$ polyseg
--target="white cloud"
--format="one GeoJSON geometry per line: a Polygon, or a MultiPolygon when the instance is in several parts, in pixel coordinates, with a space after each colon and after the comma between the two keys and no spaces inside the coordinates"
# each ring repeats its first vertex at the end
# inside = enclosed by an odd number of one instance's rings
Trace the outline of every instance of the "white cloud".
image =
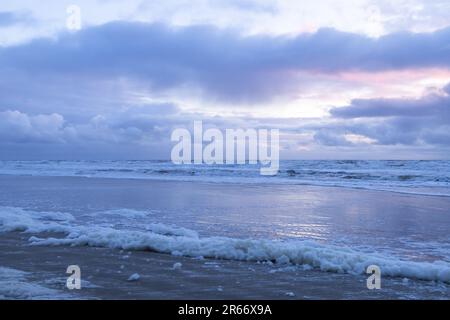
{"type": "Polygon", "coordinates": [[[26,114],[18,111],[9,111],[0,112],[0,136],[4,142],[4,140],[19,142],[36,142],[41,141],[50,142],[61,141],[61,136],[64,130],[64,118],[59,114],[40,115],[32,116],[26,114]]]}
{"type": "Polygon", "coordinates": [[[171,25],[182,25],[207,24],[236,30],[243,34],[296,34],[307,31],[314,31],[323,27],[329,27],[344,31],[376,36],[396,31],[407,30],[416,32],[431,31],[450,25],[450,3],[446,0],[429,1],[425,0],[346,0],[342,1],[328,0],[303,1],[287,0],[270,1],[266,0],[179,0],[153,1],[131,0],[127,1],[113,0],[63,0],[59,1],[47,0],[38,1],[30,0],[18,0],[14,1],[3,1],[0,5],[0,11],[29,11],[35,20],[33,25],[20,25],[0,29],[0,45],[17,43],[44,36],[54,36],[65,29],[67,16],[66,8],[73,3],[81,8],[83,26],[88,27],[118,20],[129,21],[162,22],[171,25]]]}

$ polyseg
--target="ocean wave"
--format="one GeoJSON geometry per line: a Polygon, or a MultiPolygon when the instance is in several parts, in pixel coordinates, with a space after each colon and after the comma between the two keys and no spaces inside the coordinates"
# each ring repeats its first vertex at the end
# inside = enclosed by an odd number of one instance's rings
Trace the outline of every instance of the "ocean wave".
{"type": "Polygon", "coordinates": [[[366,161],[354,160],[322,161],[286,161],[280,161],[280,171],[276,176],[270,177],[260,176],[258,165],[197,165],[193,164],[175,165],[168,161],[0,161],[0,174],[47,176],[72,176],[93,178],[140,179],[179,181],[196,181],[212,183],[263,184],[308,185],[341,187],[406,193],[424,195],[450,196],[450,161],[366,161]]]}
{"type": "Polygon", "coordinates": [[[44,214],[19,208],[3,207],[0,211],[0,231],[19,231],[31,233],[54,232],[59,232],[63,234],[60,238],[31,236],[29,240],[31,245],[38,246],[58,246],[63,245],[104,247],[117,249],[150,251],[181,256],[256,262],[268,261],[280,264],[306,265],[322,271],[355,274],[364,274],[368,265],[378,265],[384,276],[398,277],[450,283],[450,263],[442,261],[428,262],[420,262],[400,259],[395,257],[381,254],[361,252],[352,248],[318,243],[310,240],[291,240],[241,239],[226,237],[201,237],[196,231],[162,224],[156,224],[150,225],[147,231],[125,230],[119,230],[109,227],[77,225],[68,213],[64,216],[68,219],[61,221],[61,213],[55,213],[55,217],[59,219],[47,219],[53,217],[51,213],[44,214]]]}

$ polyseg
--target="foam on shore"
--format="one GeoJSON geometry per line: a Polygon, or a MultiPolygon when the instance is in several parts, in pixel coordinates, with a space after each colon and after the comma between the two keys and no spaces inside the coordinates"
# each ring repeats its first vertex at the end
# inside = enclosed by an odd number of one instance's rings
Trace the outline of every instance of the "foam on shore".
{"type": "Polygon", "coordinates": [[[240,239],[225,237],[201,237],[194,231],[162,224],[150,225],[147,231],[125,230],[119,230],[108,227],[77,225],[72,215],[65,213],[43,213],[8,207],[0,207],[0,231],[4,232],[13,231],[19,231],[38,234],[44,232],[59,232],[65,235],[61,238],[31,236],[29,240],[31,245],[40,246],[57,246],[61,245],[76,246],[91,246],[130,250],[142,250],[191,257],[200,257],[244,261],[270,261],[282,264],[307,265],[323,271],[356,274],[364,274],[368,265],[379,265],[383,276],[399,277],[450,283],[450,263],[442,261],[428,262],[420,262],[404,260],[391,256],[361,252],[348,247],[341,247],[323,244],[308,240],[301,240],[281,241],[257,239],[240,239]]]}
{"type": "Polygon", "coordinates": [[[68,299],[73,297],[66,293],[29,281],[27,278],[30,274],[21,270],[14,269],[0,266],[0,299],[37,299],[41,300],[46,299],[68,299]]]}

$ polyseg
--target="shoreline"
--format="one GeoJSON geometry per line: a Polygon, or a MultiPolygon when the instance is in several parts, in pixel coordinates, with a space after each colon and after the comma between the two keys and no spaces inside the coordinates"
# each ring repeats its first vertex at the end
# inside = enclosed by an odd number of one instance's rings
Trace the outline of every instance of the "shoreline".
{"type": "MultiPolygon", "coordinates": [[[[283,187],[287,188],[292,187],[300,187],[323,188],[358,190],[372,192],[384,192],[397,194],[429,197],[450,198],[450,194],[429,193],[406,191],[399,190],[381,189],[358,186],[328,185],[314,184],[295,182],[286,183],[284,182],[268,182],[254,181],[256,182],[248,181],[244,182],[228,181],[212,181],[197,179],[199,180],[179,179],[172,178],[166,179],[158,177],[145,177],[141,178],[135,177],[109,177],[87,176],[59,175],[43,175],[21,174],[20,175],[0,173],[0,177],[21,177],[44,178],[90,179],[111,180],[145,181],[166,183],[191,183],[207,185],[227,185],[269,187],[283,187]]],[[[430,187],[434,189],[438,187],[430,187]]]]}

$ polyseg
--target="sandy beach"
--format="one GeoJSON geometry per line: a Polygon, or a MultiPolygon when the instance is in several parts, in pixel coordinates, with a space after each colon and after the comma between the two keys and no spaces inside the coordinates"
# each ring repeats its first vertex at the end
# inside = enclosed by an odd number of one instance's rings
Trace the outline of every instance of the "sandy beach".
{"type": "MultiPolygon", "coordinates": [[[[275,241],[292,238],[311,239],[325,243],[350,229],[364,242],[364,234],[376,235],[374,240],[386,245],[390,238],[395,239],[420,237],[435,242],[445,235],[450,199],[443,197],[421,196],[387,192],[306,186],[269,186],[199,183],[181,182],[117,179],[14,176],[2,175],[0,179],[0,205],[2,209],[14,207],[26,210],[70,213],[74,216],[120,208],[132,210],[153,210],[151,219],[199,231],[201,242],[219,236],[258,239],[271,237],[275,241]],[[298,223],[291,229],[293,219],[307,220],[308,213],[324,221],[321,225],[317,223],[298,223]],[[187,213],[173,216],[176,211],[187,213]]],[[[29,239],[65,239],[67,234],[51,232],[36,232],[30,229],[5,232],[0,233],[0,294],[3,298],[126,299],[380,299],[449,299],[450,286],[444,282],[398,277],[383,277],[381,290],[368,290],[366,286],[367,275],[348,272],[329,272],[281,261],[237,261],[233,259],[190,257],[180,253],[167,254],[147,249],[121,249],[116,246],[103,246],[90,242],[85,245],[36,245],[29,239]],[[65,286],[67,265],[79,264],[82,274],[82,290],[68,290],[65,286]],[[132,274],[139,274],[138,281],[127,281],[132,274]],[[26,272],[19,276],[15,271],[26,272]]],[[[419,262],[430,262],[440,259],[439,252],[425,249],[407,252],[407,256],[414,254],[419,262]]],[[[140,218],[135,215],[117,223],[116,227],[131,219],[138,223],[140,218]]],[[[400,253],[410,247],[400,247],[400,253]]],[[[95,225],[103,220],[92,220],[95,225]]]]}

